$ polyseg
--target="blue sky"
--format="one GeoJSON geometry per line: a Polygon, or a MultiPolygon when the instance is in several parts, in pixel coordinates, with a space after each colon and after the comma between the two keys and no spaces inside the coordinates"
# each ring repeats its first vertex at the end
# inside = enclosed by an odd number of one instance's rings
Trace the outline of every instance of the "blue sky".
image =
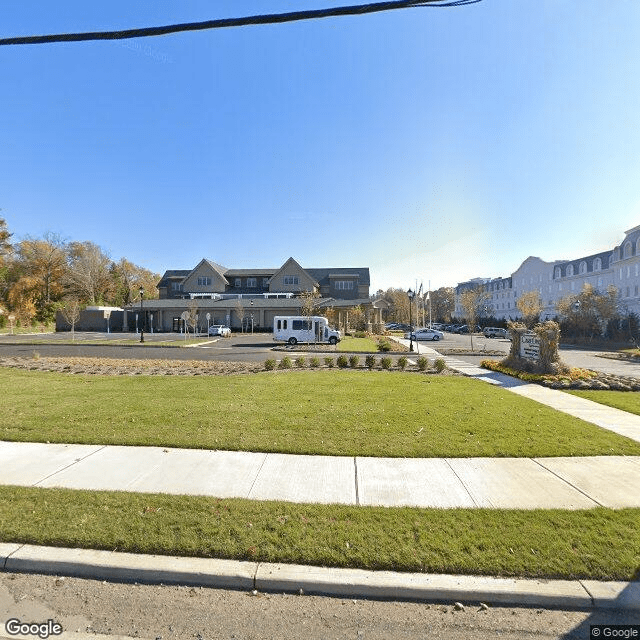
{"type": "MultiPolygon", "coordinates": [[[[413,286],[417,280],[436,288],[472,278],[510,275],[529,254],[549,260],[574,258],[613,248],[640,219],[640,4],[635,0],[484,0],[478,4],[456,8],[421,8],[292,24],[236,28],[122,41],[0,47],[0,213],[17,239],[52,231],[69,240],[93,240],[115,259],[123,257],[155,271],[193,268],[203,256],[232,268],[278,267],[291,255],[306,267],[369,266],[373,289],[413,286]]],[[[348,4],[321,0],[197,1],[26,2],[0,4],[0,37],[129,28],[348,4]]]]}

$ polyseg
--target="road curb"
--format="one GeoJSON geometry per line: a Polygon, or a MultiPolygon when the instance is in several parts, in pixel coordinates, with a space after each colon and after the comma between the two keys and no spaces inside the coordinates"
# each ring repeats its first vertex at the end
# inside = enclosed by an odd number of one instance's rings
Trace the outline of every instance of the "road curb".
{"type": "Polygon", "coordinates": [[[611,609],[640,611],[640,582],[608,582],[569,580],[548,580],[373,571],[200,558],[134,554],[97,550],[60,548],[0,543],[0,569],[6,572],[51,574],[112,581],[201,586],[252,591],[305,593],[338,597],[425,601],[450,603],[457,601],[465,603],[582,609],[611,609]]]}

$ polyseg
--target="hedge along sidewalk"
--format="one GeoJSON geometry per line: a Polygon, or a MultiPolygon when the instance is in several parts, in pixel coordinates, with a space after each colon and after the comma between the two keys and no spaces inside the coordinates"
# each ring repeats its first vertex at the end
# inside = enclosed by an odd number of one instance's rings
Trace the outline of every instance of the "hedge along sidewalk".
{"type": "Polygon", "coordinates": [[[0,439],[7,441],[138,445],[323,455],[438,458],[471,457],[544,457],[610,455],[640,455],[640,444],[494,386],[473,379],[397,372],[333,371],[264,372],[252,375],[196,377],[75,375],[0,369],[3,396],[0,402],[0,439]]]}
{"type": "Polygon", "coordinates": [[[637,531],[640,509],[615,510],[598,508],[586,511],[544,510],[494,510],[390,508],[285,503],[187,496],[11,487],[1,487],[0,492],[0,542],[121,551],[135,553],[291,563],[318,566],[429,573],[632,581],[639,567],[640,541],[637,531]]]}

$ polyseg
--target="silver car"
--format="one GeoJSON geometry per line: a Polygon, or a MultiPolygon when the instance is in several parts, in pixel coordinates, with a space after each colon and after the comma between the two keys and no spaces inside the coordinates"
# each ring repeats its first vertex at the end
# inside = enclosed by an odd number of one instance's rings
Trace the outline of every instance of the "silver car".
{"type": "Polygon", "coordinates": [[[425,328],[416,330],[413,334],[408,334],[404,337],[418,341],[427,341],[425,340],[437,341],[443,338],[443,332],[433,329],[425,328]]]}

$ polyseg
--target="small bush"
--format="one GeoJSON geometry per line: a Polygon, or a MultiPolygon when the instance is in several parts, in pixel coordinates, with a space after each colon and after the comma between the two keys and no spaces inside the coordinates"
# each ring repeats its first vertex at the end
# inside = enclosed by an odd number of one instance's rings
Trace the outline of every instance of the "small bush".
{"type": "Polygon", "coordinates": [[[421,371],[424,371],[428,368],[429,364],[428,358],[424,356],[420,356],[417,360],[418,369],[421,371]]]}
{"type": "Polygon", "coordinates": [[[325,357],[324,360],[325,365],[329,368],[332,368],[334,365],[334,359],[331,357],[325,357]]]}
{"type": "Polygon", "coordinates": [[[382,352],[387,352],[391,351],[392,347],[390,342],[386,340],[380,340],[378,344],[378,350],[382,352]]]}
{"type": "Polygon", "coordinates": [[[315,356],[310,359],[310,367],[315,368],[319,367],[320,365],[320,361],[319,357],[315,356]]]}
{"type": "Polygon", "coordinates": [[[337,363],[338,367],[342,368],[346,368],[348,365],[348,359],[346,355],[340,355],[337,359],[337,363]]]}
{"type": "Polygon", "coordinates": [[[292,367],[292,361],[290,357],[289,356],[285,356],[280,362],[279,364],[279,368],[282,369],[291,369],[292,367]]]}
{"type": "Polygon", "coordinates": [[[446,370],[446,363],[444,359],[440,358],[439,358],[435,360],[434,365],[435,368],[438,373],[441,373],[445,368],[446,370]]]}
{"type": "Polygon", "coordinates": [[[276,360],[272,358],[270,358],[265,361],[264,366],[265,370],[270,371],[275,369],[276,367],[276,360]]]}
{"type": "Polygon", "coordinates": [[[351,355],[349,358],[349,366],[352,368],[357,368],[359,364],[359,356],[355,355],[351,355]]]}
{"type": "Polygon", "coordinates": [[[306,364],[306,362],[305,357],[301,356],[300,356],[296,358],[295,363],[296,367],[300,368],[304,368],[306,364]]]}
{"type": "Polygon", "coordinates": [[[368,337],[367,333],[364,331],[356,331],[353,335],[353,337],[360,338],[364,338],[368,337]]]}
{"type": "Polygon", "coordinates": [[[390,370],[392,366],[392,361],[391,357],[387,356],[381,358],[380,363],[383,369],[388,370],[390,370]]]}
{"type": "Polygon", "coordinates": [[[405,356],[400,356],[398,359],[397,364],[400,369],[403,370],[406,368],[408,362],[408,358],[405,356]]]}
{"type": "Polygon", "coordinates": [[[367,355],[365,359],[365,364],[371,371],[374,367],[376,362],[376,359],[374,355],[367,355]]]}

